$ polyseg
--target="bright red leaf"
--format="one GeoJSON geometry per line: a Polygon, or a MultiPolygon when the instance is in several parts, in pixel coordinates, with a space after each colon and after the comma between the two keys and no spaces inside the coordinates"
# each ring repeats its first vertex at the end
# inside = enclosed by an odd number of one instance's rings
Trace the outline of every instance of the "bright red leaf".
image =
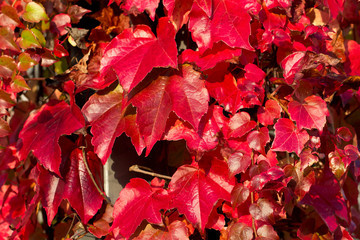
{"type": "Polygon", "coordinates": [[[228,160],[228,165],[231,179],[234,176],[239,173],[244,172],[250,167],[251,163],[251,150],[249,147],[248,143],[244,142],[245,143],[242,143],[237,146],[237,151],[232,154],[231,155],[228,160]]]}
{"type": "MultiPolygon", "coordinates": [[[[204,11],[204,4],[199,3],[199,1],[195,1],[192,10],[190,14],[189,29],[192,32],[194,41],[197,43],[201,52],[212,47],[214,43],[221,41],[225,42],[228,46],[242,48],[252,51],[253,49],[249,43],[250,27],[250,17],[246,10],[244,9],[242,4],[238,4],[238,2],[225,0],[217,0],[213,2],[213,11],[211,19],[204,11]]],[[[207,7],[206,11],[210,8],[207,7]]]]}
{"type": "Polygon", "coordinates": [[[257,122],[250,120],[250,115],[246,112],[240,112],[238,113],[237,113],[231,118],[229,122],[230,134],[229,136],[232,137],[241,137],[243,136],[254,128],[255,128],[257,122]]]}
{"type": "Polygon", "coordinates": [[[297,129],[293,122],[290,119],[282,118],[277,121],[277,122],[274,127],[275,129],[275,138],[272,145],[272,150],[275,151],[280,151],[295,152],[298,156],[304,147],[304,144],[309,140],[309,136],[305,130],[301,130],[297,129]]]}
{"type": "Polygon", "coordinates": [[[222,161],[213,159],[210,166],[203,166],[202,162],[199,163],[200,167],[188,165],[182,166],[175,172],[169,185],[169,192],[171,200],[170,206],[178,209],[180,213],[183,213],[192,224],[204,231],[205,226],[208,221],[209,216],[215,203],[220,199],[231,201],[231,192],[234,185],[234,179],[228,179],[228,168],[226,163],[222,161]]]}
{"type": "Polygon", "coordinates": [[[105,94],[98,93],[91,96],[90,98],[84,106],[82,112],[91,125],[92,126],[91,131],[94,136],[92,139],[92,143],[94,146],[94,150],[101,160],[103,164],[105,164],[111,153],[115,139],[121,135],[124,131],[130,138],[139,156],[145,147],[144,141],[140,135],[138,126],[135,123],[135,119],[136,115],[127,113],[128,105],[126,97],[124,95],[124,91],[119,84],[115,89],[105,94]]]}
{"type": "Polygon", "coordinates": [[[347,74],[352,75],[360,75],[360,61],[359,57],[360,51],[360,44],[352,40],[348,40],[350,41],[346,41],[345,46],[346,51],[345,53],[347,57],[345,64],[344,64],[347,74]]]}
{"type": "Polygon", "coordinates": [[[159,188],[152,188],[144,179],[136,178],[130,179],[130,181],[121,192],[114,206],[114,221],[111,230],[119,228],[122,236],[129,238],[141,222],[145,219],[149,222],[157,224],[162,222],[160,210],[163,209],[168,209],[169,200],[169,196],[166,190],[159,188]]]}
{"type": "MultiPolygon", "coordinates": [[[[78,148],[72,151],[70,155],[64,159],[65,163],[64,164],[62,178],[40,167],[40,171],[38,181],[40,188],[41,201],[47,213],[47,222],[50,227],[52,221],[58,210],[58,208],[63,199],[67,199],[72,207],[74,208],[84,223],[87,223],[97,212],[102,205],[103,199],[93,182],[84,162],[82,149],[78,148]]],[[[92,175],[97,183],[98,186],[101,186],[101,182],[102,170],[100,162],[93,152],[86,152],[86,160],[92,175]]]]}
{"type": "Polygon", "coordinates": [[[147,147],[147,154],[149,153],[152,147],[161,137],[165,129],[166,123],[167,120],[171,111],[174,111],[178,116],[187,121],[197,130],[202,116],[207,112],[209,97],[204,82],[200,78],[200,73],[196,71],[189,65],[183,65],[181,68],[181,72],[168,76],[160,76],[147,87],[132,98],[131,103],[137,107],[137,122],[140,128],[140,132],[143,136],[147,147]]]}
{"type": "Polygon", "coordinates": [[[157,29],[157,39],[149,27],[144,25],[138,25],[134,30],[130,29],[126,29],[109,43],[105,50],[103,58],[101,60],[100,74],[103,76],[107,75],[109,71],[114,71],[118,76],[120,82],[124,89],[129,92],[155,67],[177,67],[177,49],[175,41],[175,29],[171,22],[169,22],[168,18],[160,18],[157,29]]]}
{"type": "Polygon", "coordinates": [[[313,95],[304,99],[304,102],[302,103],[295,101],[291,101],[288,105],[288,110],[292,119],[297,122],[297,128],[301,130],[302,128],[310,129],[314,128],[322,132],[324,126],[326,122],[326,116],[329,114],[326,103],[323,99],[318,96],[313,95]]]}
{"type": "Polygon", "coordinates": [[[59,168],[61,161],[61,151],[58,142],[61,135],[70,134],[84,126],[84,119],[79,119],[74,114],[70,106],[63,101],[51,101],[48,103],[43,105],[37,112],[32,114],[26,121],[22,130],[19,135],[20,140],[19,145],[19,158],[22,160],[26,158],[30,151],[32,151],[42,165],[46,168],[60,176],[59,168]]]}
{"type": "Polygon", "coordinates": [[[257,114],[258,120],[261,124],[265,126],[272,125],[274,124],[274,120],[275,120],[278,118],[280,118],[282,109],[281,108],[277,101],[271,99],[267,101],[266,100],[265,107],[260,107],[258,110],[257,114]]]}

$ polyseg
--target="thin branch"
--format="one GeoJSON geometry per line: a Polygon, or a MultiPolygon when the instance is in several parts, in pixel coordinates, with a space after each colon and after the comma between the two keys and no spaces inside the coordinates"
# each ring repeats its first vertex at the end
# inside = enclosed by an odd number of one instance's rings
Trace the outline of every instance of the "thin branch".
{"type": "Polygon", "coordinates": [[[112,206],[113,206],[112,204],[106,195],[105,195],[96,182],[93,175],[90,170],[90,169],[86,160],[85,147],[79,147],[82,149],[83,161],[85,165],[87,171],[91,179],[97,190],[100,194],[106,201],[106,202],[112,206]]]}
{"type": "Polygon", "coordinates": [[[157,177],[165,179],[171,180],[171,177],[164,175],[148,171],[142,169],[137,165],[132,165],[129,169],[129,171],[133,171],[136,172],[141,173],[155,177],[157,177]]]}
{"type": "MultiPolygon", "coordinates": [[[[255,220],[253,216],[252,217],[252,226],[255,236],[256,239],[258,237],[255,224],[255,220]]],[[[251,204],[254,204],[255,200],[254,202],[254,192],[252,191],[250,192],[251,204]]],[[[255,163],[254,160],[254,154],[255,153],[251,152],[251,158],[252,164],[251,163],[252,167],[255,163]]]]}

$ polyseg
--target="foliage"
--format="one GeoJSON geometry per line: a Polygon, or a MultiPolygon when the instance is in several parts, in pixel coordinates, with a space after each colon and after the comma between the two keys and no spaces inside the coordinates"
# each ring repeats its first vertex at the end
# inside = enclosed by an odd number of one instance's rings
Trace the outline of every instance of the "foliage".
{"type": "Polygon", "coordinates": [[[1,0],[0,25],[0,114],[0,187],[1,212],[0,219],[1,239],[78,239],[87,232],[104,239],[350,239],[360,237],[360,211],[359,204],[360,158],[359,148],[360,120],[360,44],[360,3],[355,0],[319,0],[315,1],[197,0],[96,1],[86,0],[61,1],[1,0]],[[102,191],[102,167],[112,153],[115,140],[123,134],[127,135],[138,155],[144,157],[153,168],[161,164],[163,170],[153,174],[154,178],[133,178],[124,188],[113,206],[102,191]]]}

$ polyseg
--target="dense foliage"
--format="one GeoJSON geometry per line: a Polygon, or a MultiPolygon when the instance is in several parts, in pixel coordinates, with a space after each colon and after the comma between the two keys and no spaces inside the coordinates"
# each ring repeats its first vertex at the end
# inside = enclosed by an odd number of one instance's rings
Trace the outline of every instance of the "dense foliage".
{"type": "Polygon", "coordinates": [[[358,145],[360,130],[360,3],[356,0],[149,0],[137,1],[53,0],[47,1],[5,0],[1,2],[0,23],[0,159],[1,239],[77,239],[88,233],[104,239],[352,239],[360,236],[360,210],[359,205],[360,155],[358,145]],[[148,167],[161,170],[155,173],[136,165],[136,168],[158,177],[132,178],[112,206],[103,191],[103,166],[115,148],[114,143],[124,133],[138,155],[148,161],[148,167]]]}

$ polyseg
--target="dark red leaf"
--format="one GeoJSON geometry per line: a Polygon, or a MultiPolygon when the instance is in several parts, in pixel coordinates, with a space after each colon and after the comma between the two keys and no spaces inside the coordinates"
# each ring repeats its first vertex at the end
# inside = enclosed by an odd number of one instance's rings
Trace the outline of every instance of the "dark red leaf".
{"type": "Polygon", "coordinates": [[[114,216],[114,220],[111,231],[118,227],[122,236],[129,238],[145,218],[148,222],[157,224],[162,222],[160,211],[162,209],[168,209],[169,205],[169,196],[166,190],[157,188],[153,189],[144,179],[136,178],[130,179],[130,181],[120,193],[119,197],[116,201],[113,214],[114,216]]]}
{"type": "Polygon", "coordinates": [[[137,25],[134,30],[126,29],[109,43],[105,50],[103,58],[101,60],[100,74],[103,76],[107,75],[109,71],[114,70],[118,77],[121,84],[126,91],[131,91],[139,82],[143,80],[148,73],[155,67],[177,67],[177,49],[175,41],[175,29],[171,22],[169,22],[168,18],[161,18],[158,25],[156,38],[149,27],[144,25],[137,25]]]}
{"type": "Polygon", "coordinates": [[[272,150],[275,151],[281,151],[294,152],[298,155],[299,155],[304,147],[305,143],[309,140],[309,136],[305,130],[298,130],[290,119],[282,118],[277,121],[277,122],[274,127],[275,129],[275,138],[272,145],[272,150]]]}
{"type": "Polygon", "coordinates": [[[198,131],[195,131],[192,127],[185,123],[177,119],[174,124],[169,129],[163,139],[170,140],[178,140],[185,139],[189,150],[194,153],[199,157],[205,152],[214,149],[218,143],[218,139],[217,135],[225,124],[226,120],[222,112],[223,111],[221,107],[212,105],[209,109],[207,114],[203,117],[199,125],[198,131]]]}
{"type": "Polygon", "coordinates": [[[171,199],[170,207],[173,207],[178,209],[180,213],[183,213],[192,224],[202,230],[204,230],[206,224],[213,207],[218,200],[221,199],[229,201],[231,200],[231,192],[234,185],[234,179],[230,180],[228,177],[228,168],[226,163],[222,161],[213,159],[211,162],[211,166],[202,166],[201,161],[199,167],[195,166],[185,165],[179,168],[172,177],[172,179],[169,185],[169,192],[171,199]]]}
{"type": "Polygon", "coordinates": [[[249,198],[250,194],[250,190],[248,184],[249,186],[248,181],[243,184],[236,184],[231,193],[231,202],[234,209],[242,204],[249,198]]]}
{"type": "Polygon", "coordinates": [[[317,180],[316,184],[312,185],[309,192],[305,196],[301,202],[301,203],[305,204],[312,205],[322,218],[328,226],[330,231],[334,232],[339,225],[336,216],[348,222],[348,213],[345,201],[341,196],[339,183],[334,176],[329,170],[324,170],[323,174],[322,174],[320,179],[317,180]]]}
{"type": "Polygon", "coordinates": [[[302,128],[310,129],[314,128],[322,132],[324,126],[326,122],[326,116],[329,114],[326,103],[323,99],[318,96],[313,95],[304,99],[304,103],[300,103],[296,101],[291,101],[288,105],[288,110],[290,114],[292,119],[297,122],[297,128],[301,130],[302,128]]]}
{"type": "Polygon", "coordinates": [[[339,127],[341,128],[337,128],[336,132],[336,136],[339,142],[342,141],[339,139],[341,139],[348,142],[349,141],[353,138],[352,134],[348,128],[346,127],[339,127]]]}
{"type": "Polygon", "coordinates": [[[171,111],[173,111],[180,117],[191,124],[196,131],[199,127],[199,123],[203,115],[207,112],[209,97],[204,82],[200,78],[200,73],[196,71],[189,65],[183,65],[181,68],[182,72],[169,76],[160,76],[147,87],[132,98],[131,103],[137,107],[137,122],[139,126],[141,134],[144,138],[145,143],[147,147],[147,154],[149,153],[156,141],[160,140],[165,128],[167,120],[171,111]]]}
{"type": "Polygon", "coordinates": [[[91,131],[93,135],[92,142],[94,146],[94,150],[101,160],[103,164],[105,164],[111,153],[115,139],[121,135],[124,131],[130,138],[139,156],[145,147],[145,143],[140,135],[139,129],[135,122],[136,114],[127,114],[128,105],[127,100],[124,96],[124,91],[119,84],[115,89],[105,94],[101,94],[99,93],[92,95],[83,108],[82,111],[87,120],[92,126],[91,131]]]}
{"type": "Polygon", "coordinates": [[[32,114],[26,121],[22,130],[19,135],[20,140],[19,147],[20,148],[19,155],[20,161],[26,158],[30,151],[32,151],[42,165],[46,168],[60,176],[59,168],[61,161],[61,151],[58,142],[61,135],[70,134],[84,126],[84,119],[79,119],[74,115],[70,106],[63,101],[51,101],[48,103],[43,105],[37,112],[32,114]]]}
{"type": "Polygon", "coordinates": [[[126,0],[121,6],[122,9],[127,11],[129,13],[136,15],[146,10],[149,14],[151,19],[154,21],[155,19],[155,12],[159,4],[160,0],[126,0]]]}
{"type": "Polygon", "coordinates": [[[72,5],[68,8],[67,13],[70,15],[72,23],[78,23],[82,18],[85,14],[91,12],[90,10],[83,8],[78,5],[72,5]]]}
{"type": "MultiPolygon", "coordinates": [[[[63,199],[67,199],[72,207],[74,208],[84,223],[87,223],[97,212],[101,206],[103,201],[103,198],[98,191],[92,180],[84,162],[82,149],[77,148],[73,150],[68,158],[65,158],[63,178],[61,178],[54,174],[40,167],[40,172],[38,180],[40,187],[41,202],[47,213],[47,222],[50,227],[52,221],[58,210],[58,208],[63,199]]],[[[93,152],[86,152],[86,160],[90,170],[99,187],[101,183],[102,170],[100,162],[93,152]]]]}

